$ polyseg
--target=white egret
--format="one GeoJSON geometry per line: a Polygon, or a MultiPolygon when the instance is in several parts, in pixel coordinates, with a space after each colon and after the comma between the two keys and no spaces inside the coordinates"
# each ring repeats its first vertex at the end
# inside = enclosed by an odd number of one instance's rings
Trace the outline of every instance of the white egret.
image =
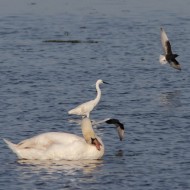
{"type": "Polygon", "coordinates": [[[103,81],[104,80],[99,79],[98,81],[97,79],[96,85],[97,95],[95,99],[84,103],[69,111],[68,114],[73,114],[77,115],[86,116],[89,118],[90,113],[98,103],[100,101],[101,95],[101,91],[99,85],[104,83],[107,84],[109,84],[103,81]]]}

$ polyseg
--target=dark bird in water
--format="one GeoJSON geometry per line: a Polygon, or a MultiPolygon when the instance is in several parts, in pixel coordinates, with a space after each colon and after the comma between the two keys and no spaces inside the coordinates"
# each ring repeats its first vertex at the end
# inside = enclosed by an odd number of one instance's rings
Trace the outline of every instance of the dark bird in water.
{"type": "Polygon", "coordinates": [[[161,30],[161,41],[164,52],[164,55],[160,55],[160,59],[159,60],[161,64],[164,64],[169,63],[171,67],[172,67],[178,70],[181,70],[181,67],[178,61],[175,58],[179,55],[177,54],[173,54],[172,52],[171,45],[167,36],[166,33],[162,27],[161,30]]]}
{"type": "Polygon", "coordinates": [[[104,121],[108,124],[114,124],[115,125],[118,132],[119,137],[122,142],[124,135],[124,125],[121,123],[120,122],[118,119],[109,119],[106,121],[104,121]]]}

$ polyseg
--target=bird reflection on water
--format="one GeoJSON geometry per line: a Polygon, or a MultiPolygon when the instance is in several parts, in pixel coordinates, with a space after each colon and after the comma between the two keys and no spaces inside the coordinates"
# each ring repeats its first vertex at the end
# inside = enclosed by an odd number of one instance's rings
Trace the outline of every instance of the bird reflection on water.
{"type": "Polygon", "coordinates": [[[20,166],[24,167],[35,173],[35,172],[38,173],[41,171],[45,171],[49,174],[57,173],[64,173],[68,175],[74,175],[80,171],[84,174],[89,174],[95,172],[95,171],[100,169],[100,168],[103,164],[103,160],[88,160],[70,161],[64,160],[56,161],[48,160],[44,161],[38,160],[26,160],[22,159],[24,160],[19,160],[17,161],[19,165],[20,166]]]}
{"type": "Polygon", "coordinates": [[[162,92],[159,97],[160,99],[160,103],[165,106],[170,107],[170,106],[173,107],[177,107],[181,105],[180,97],[181,95],[181,91],[179,90],[175,90],[177,91],[169,92],[162,92]]]}
{"type": "Polygon", "coordinates": [[[124,151],[122,150],[118,150],[115,154],[115,156],[119,157],[123,157],[124,153],[124,151]]]}

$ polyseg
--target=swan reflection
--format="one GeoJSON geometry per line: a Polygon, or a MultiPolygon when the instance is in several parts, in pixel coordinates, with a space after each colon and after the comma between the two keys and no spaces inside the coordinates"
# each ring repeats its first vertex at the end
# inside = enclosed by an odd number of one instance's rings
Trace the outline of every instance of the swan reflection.
{"type": "Polygon", "coordinates": [[[71,161],[64,160],[56,161],[48,160],[44,161],[38,160],[20,160],[16,161],[23,167],[27,167],[28,168],[34,172],[38,172],[42,170],[44,170],[50,174],[56,173],[59,172],[65,173],[68,175],[74,175],[79,172],[82,172],[83,174],[87,174],[97,171],[95,170],[99,170],[103,163],[103,160],[89,160],[71,161]]]}

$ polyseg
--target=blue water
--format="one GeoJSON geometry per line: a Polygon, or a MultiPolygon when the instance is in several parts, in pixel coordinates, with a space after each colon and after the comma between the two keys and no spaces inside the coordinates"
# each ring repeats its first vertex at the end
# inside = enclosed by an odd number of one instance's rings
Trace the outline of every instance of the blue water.
{"type": "Polygon", "coordinates": [[[17,160],[16,157],[0,139],[0,189],[46,189],[75,189],[103,189],[154,190],[173,189],[178,190],[190,188],[190,82],[189,72],[190,22],[190,0],[173,0],[171,5],[171,0],[116,0],[77,1],[71,0],[40,0],[19,0],[15,1],[7,0],[1,0],[0,5],[0,127],[0,138],[7,138],[16,143],[24,139],[43,132],[54,131],[64,131],[81,135],[80,127],[68,121],[74,117],[68,115],[67,111],[81,103],[94,98],[96,94],[93,84],[99,79],[103,79],[111,85],[101,85],[102,93],[101,101],[91,115],[92,119],[99,120],[109,117],[118,118],[125,126],[125,140],[120,142],[114,129],[105,123],[101,128],[95,128],[96,132],[103,139],[106,149],[103,159],[96,161],[81,161],[75,162],[67,161],[47,162],[17,160]],[[172,45],[173,51],[179,54],[178,60],[181,64],[182,72],[175,70],[168,65],[160,65],[158,59],[162,51],[160,40],[160,26],[164,26],[172,45]],[[94,40],[99,43],[45,43],[44,40],[79,40],[83,41],[94,40]]]}

